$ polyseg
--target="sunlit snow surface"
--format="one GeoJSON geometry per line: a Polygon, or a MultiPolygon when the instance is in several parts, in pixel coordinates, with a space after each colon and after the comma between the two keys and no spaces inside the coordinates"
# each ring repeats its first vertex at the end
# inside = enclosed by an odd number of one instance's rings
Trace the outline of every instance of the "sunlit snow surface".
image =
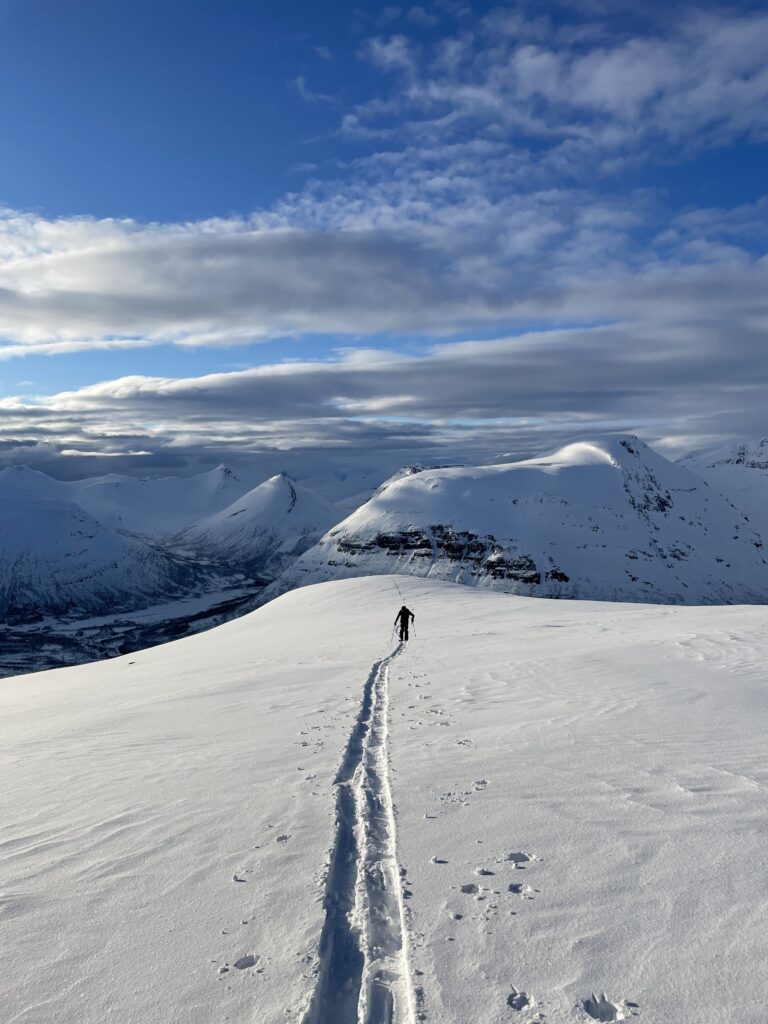
{"type": "Polygon", "coordinates": [[[258,598],[263,601],[297,586],[334,579],[395,573],[460,583],[526,596],[690,604],[768,603],[768,570],[764,541],[744,512],[684,466],[670,462],[630,436],[605,442],[571,444],[550,456],[500,465],[430,469],[404,476],[379,488],[373,498],[333,528],[298,559],[258,598]]]}
{"type": "MultiPolygon", "coordinates": [[[[739,606],[699,608],[534,600],[404,577],[338,581],[295,591],[252,614],[211,631],[122,659],[1,681],[0,922],[4,953],[0,989],[3,1024],[301,1023],[318,991],[318,948],[330,908],[325,869],[335,842],[336,777],[356,730],[370,757],[372,783],[394,802],[394,829],[370,832],[384,859],[393,839],[402,886],[389,911],[396,926],[400,905],[407,943],[400,958],[396,927],[372,926],[359,906],[351,928],[392,947],[409,974],[394,1019],[458,1024],[630,1020],[684,1024],[765,1024],[768,862],[765,856],[768,608],[739,606]],[[416,614],[416,637],[388,663],[381,715],[368,735],[363,699],[376,662],[396,651],[390,628],[402,596],[416,614]]],[[[362,803],[361,826],[379,826],[370,804],[362,803]]]]}

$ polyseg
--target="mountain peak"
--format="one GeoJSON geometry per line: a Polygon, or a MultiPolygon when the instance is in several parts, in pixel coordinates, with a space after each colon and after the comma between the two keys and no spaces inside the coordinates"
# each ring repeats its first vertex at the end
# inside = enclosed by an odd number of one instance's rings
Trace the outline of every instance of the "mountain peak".
{"type": "Polygon", "coordinates": [[[674,603],[750,603],[768,601],[768,568],[763,558],[762,541],[743,514],[684,467],[673,464],[631,434],[606,440],[575,442],[548,456],[513,463],[428,470],[402,478],[380,490],[290,567],[266,597],[300,585],[349,576],[405,573],[532,596],[674,603]]]}

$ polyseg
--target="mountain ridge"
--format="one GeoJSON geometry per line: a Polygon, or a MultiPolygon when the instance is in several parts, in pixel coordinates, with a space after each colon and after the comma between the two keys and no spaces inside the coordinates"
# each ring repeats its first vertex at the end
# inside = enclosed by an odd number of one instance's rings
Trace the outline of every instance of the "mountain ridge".
{"type": "Polygon", "coordinates": [[[768,600],[768,567],[763,556],[763,541],[742,512],[693,473],[665,459],[630,434],[609,442],[575,442],[548,456],[499,465],[426,470],[383,485],[367,503],[334,528],[265,591],[260,602],[306,582],[396,572],[442,579],[532,596],[675,603],[761,603],[768,600]]]}

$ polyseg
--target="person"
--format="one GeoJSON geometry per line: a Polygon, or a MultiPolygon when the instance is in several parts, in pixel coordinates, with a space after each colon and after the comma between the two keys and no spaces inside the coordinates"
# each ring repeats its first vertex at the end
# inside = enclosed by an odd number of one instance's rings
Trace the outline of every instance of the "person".
{"type": "Polygon", "coordinates": [[[409,637],[409,623],[415,619],[415,615],[403,604],[396,617],[395,622],[395,627],[399,626],[399,639],[402,641],[408,641],[409,637]]]}

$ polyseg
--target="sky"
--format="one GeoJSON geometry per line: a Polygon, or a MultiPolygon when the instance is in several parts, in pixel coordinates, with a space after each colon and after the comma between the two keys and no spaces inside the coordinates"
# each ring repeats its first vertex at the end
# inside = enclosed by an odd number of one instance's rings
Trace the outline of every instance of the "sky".
{"type": "Polygon", "coordinates": [[[251,0],[0,0],[0,464],[27,463],[59,476],[200,471],[222,461],[270,467],[484,461],[522,457],[586,437],[634,432],[668,455],[766,433],[768,291],[768,8],[765,3],[689,4],[600,0],[497,4],[442,0],[400,4],[251,0]]]}

